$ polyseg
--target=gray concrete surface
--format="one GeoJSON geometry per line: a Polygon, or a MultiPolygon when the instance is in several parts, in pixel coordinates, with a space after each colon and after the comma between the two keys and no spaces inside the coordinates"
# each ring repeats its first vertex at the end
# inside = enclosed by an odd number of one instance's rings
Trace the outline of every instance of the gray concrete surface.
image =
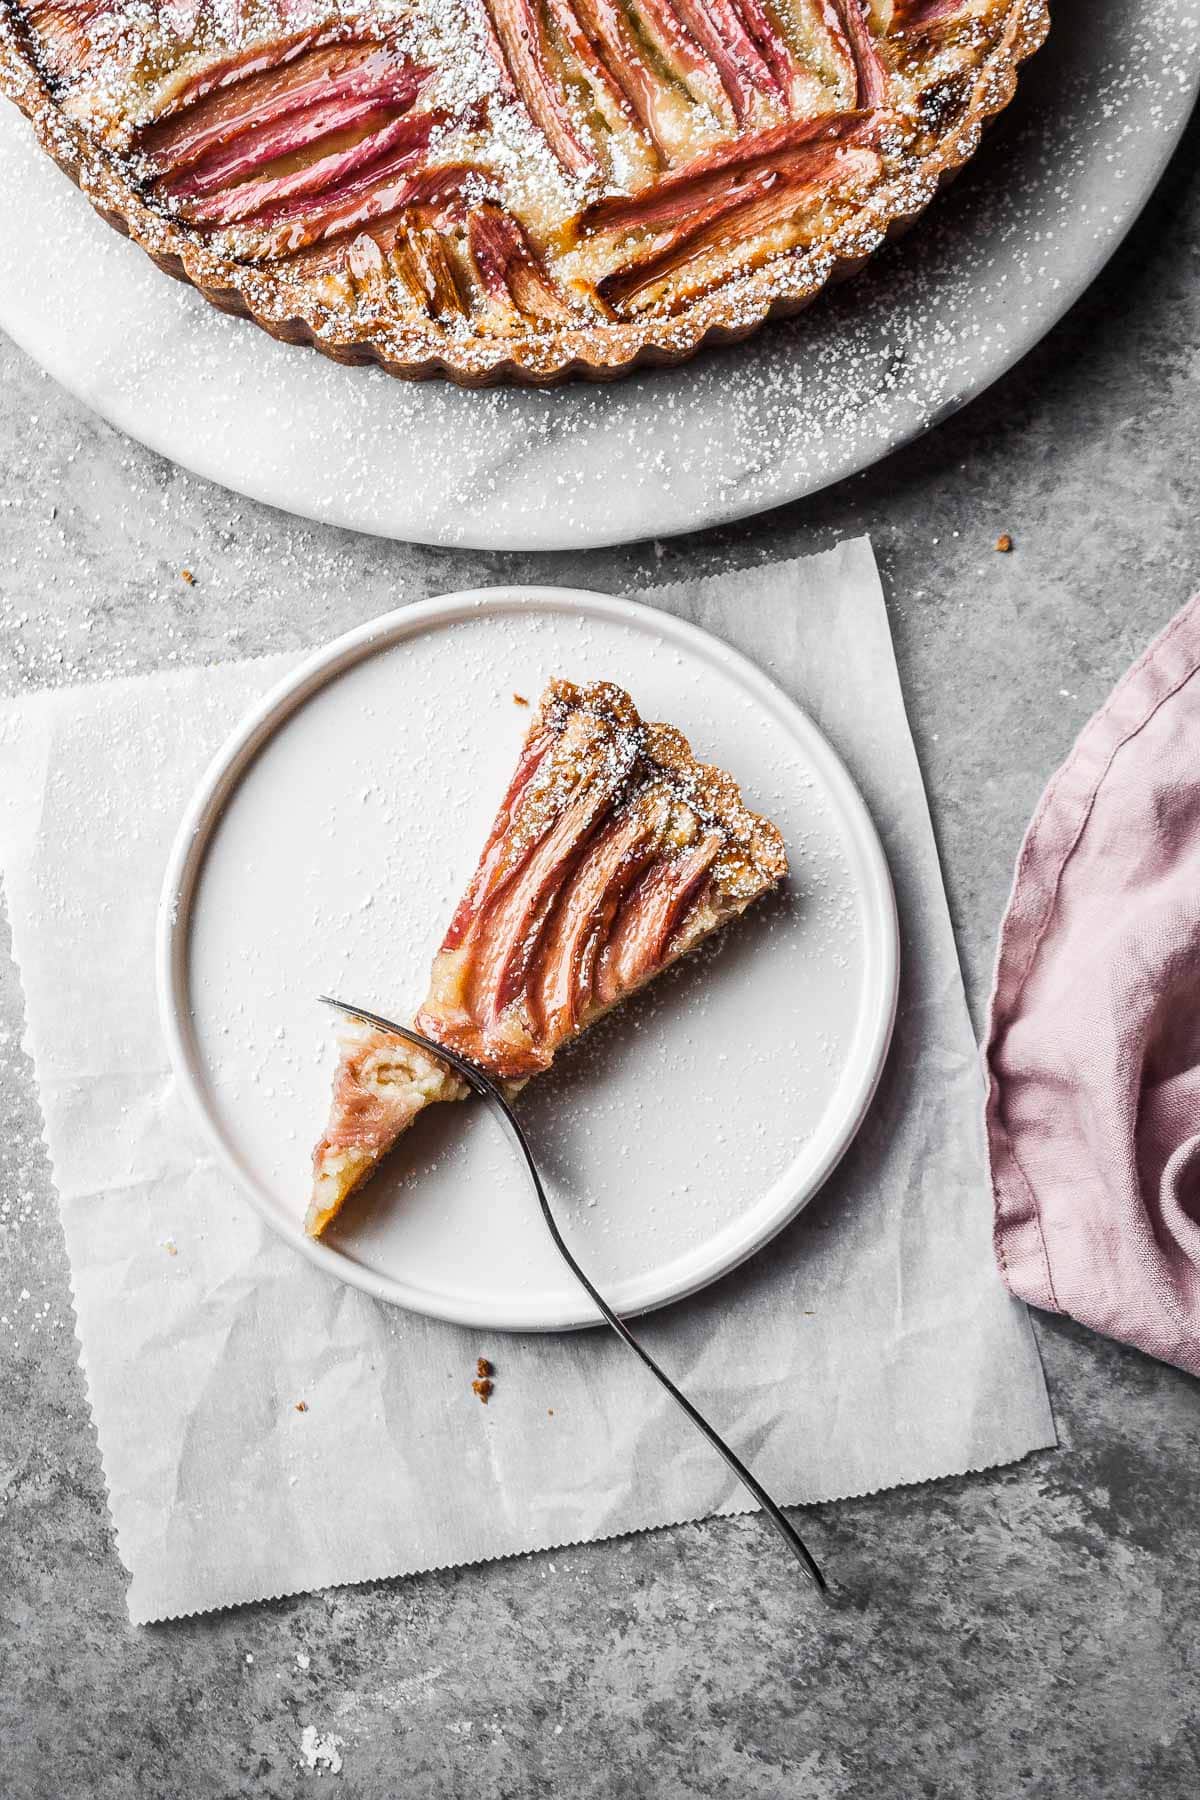
{"type": "MultiPolygon", "coordinates": [[[[755,1521],[716,1522],[533,1559],[305,1597],[149,1630],[130,1628],[73,1341],[64,1257],[21,1029],[19,981],[0,966],[0,1309],[21,1328],[0,1331],[0,1794],[8,1800],[112,1800],[337,1792],[370,1800],[732,1796],[735,1800],[1184,1799],[1200,1792],[1196,1620],[1200,1613],[1200,1391],[1194,1381],[1059,1320],[1037,1321],[1063,1447],[1008,1470],[813,1510],[807,1530],[841,1583],[839,1603],[825,1611],[798,1590],[755,1521]],[[304,1766],[304,1726],[341,1738],[341,1773],[304,1766]]],[[[993,941],[1019,837],[1044,780],[1135,652],[1200,583],[1200,129],[1194,127],[1161,193],[1123,254],[1064,325],[1005,382],[925,442],[834,492],[732,530],[619,552],[531,558],[439,553],[349,538],[240,503],[166,466],[85,414],[9,347],[0,352],[0,682],[5,690],[317,641],[407,597],[516,577],[628,589],[682,569],[699,572],[800,553],[869,527],[879,554],[976,1020],[984,1007],[993,941]],[[1002,530],[1017,542],[1011,557],[991,549],[1002,530]]]]}

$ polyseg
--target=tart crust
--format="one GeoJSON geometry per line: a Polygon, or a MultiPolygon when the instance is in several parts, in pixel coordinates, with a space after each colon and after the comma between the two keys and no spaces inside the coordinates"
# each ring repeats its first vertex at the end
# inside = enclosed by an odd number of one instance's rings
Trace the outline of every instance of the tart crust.
{"type": "Polygon", "coordinates": [[[434,320],[419,324],[362,316],[328,305],[316,287],[264,279],[263,267],[224,253],[168,211],[148,202],[130,174],[126,161],[63,110],[7,0],[0,0],[0,90],[30,118],[41,147],[69,175],[108,223],[137,242],[163,271],[192,284],[219,310],[247,317],[278,340],[311,346],[339,363],[377,365],[395,377],[414,380],[442,375],[465,387],[511,382],[549,386],[571,378],[613,380],[642,365],[678,365],[706,346],[742,341],[769,319],[802,311],[829,283],[855,274],[887,239],[907,228],[976,151],[984,128],[1012,100],[1021,64],[1043,43],[1049,28],[1049,0],[1010,0],[999,37],[975,71],[969,99],[930,152],[870,185],[836,227],[806,244],[782,250],[748,272],[733,271],[699,296],[667,309],[653,305],[629,318],[515,317],[502,332],[454,331],[434,320]]]}
{"type": "MultiPolygon", "coordinates": [[[[788,871],[782,838],[773,823],[748,809],[732,776],[699,760],[676,728],[642,721],[629,695],[609,682],[580,686],[556,678],[546,688],[480,860],[433,962],[430,989],[414,1021],[419,1032],[470,1059],[513,1092],[551,1065],[556,1052],[775,887],[788,871]]],[[[387,1031],[356,1022],[343,1029],[328,1127],[315,1149],[306,1231],[318,1238],[426,1105],[465,1098],[466,1086],[445,1066],[387,1031]]]]}

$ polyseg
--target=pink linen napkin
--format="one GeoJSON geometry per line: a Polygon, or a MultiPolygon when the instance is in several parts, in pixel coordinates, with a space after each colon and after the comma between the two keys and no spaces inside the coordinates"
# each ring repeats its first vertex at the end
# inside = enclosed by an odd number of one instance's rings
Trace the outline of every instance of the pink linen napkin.
{"type": "Polygon", "coordinates": [[[1040,1308],[1058,1311],[1197,1375],[1200,1370],[1200,605],[1197,595],[1145,652],[1084,731],[1043,797],[1023,844],[1000,941],[989,1028],[987,1125],[995,1207],[995,1247],[1003,1278],[1013,1293],[1040,1308]]]}

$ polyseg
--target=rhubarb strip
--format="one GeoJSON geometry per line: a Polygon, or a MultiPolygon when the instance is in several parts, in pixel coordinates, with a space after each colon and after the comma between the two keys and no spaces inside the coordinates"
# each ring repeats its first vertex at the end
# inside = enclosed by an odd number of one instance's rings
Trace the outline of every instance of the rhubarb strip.
{"type": "MultiPolygon", "coordinates": [[[[184,212],[193,222],[210,227],[229,226],[248,219],[269,223],[307,211],[309,202],[357,175],[366,176],[393,153],[406,156],[410,163],[428,148],[431,114],[403,117],[360,139],[356,144],[282,176],[247,181],[229,191],[203,197],[185,205],[184,212]]],[[[394,158],[388,168],[399,168],[394,158]]]]}
{"type": "Polygon", "coordinates": [[[553,284],[523,229],[510,213],[489,204],[472,211],[468,223],[468,244],[482,285],[492,298],[510,302],[519,312],[536,319],[560,321],[570,317],[570,309],[553,284]]]}
{"type": "Polygon", "coordinates": [[[405,68],[377,92],[357,98],[341,98],[319,104],[238,137],[222,149],[159,181],[158,190],[180,199],[191,199],[249,178],[274,160],[311,148],[330,135],[386,122],[390,114],[407,110],[419,93],[425,72],[405,68]]]}
{"type": "Polygon", "coordinates": [[[827,26],[853,71],[856,83],[855,106],[865,110],[878,109],[887,98],[889,82],[887,72],[879,56],[874,36],[863,8],[863,0],[823,0],[827,26]]]}
{"type": "Polygon", "coordinates": [[[804,173],[767,168],[756,172],[739,188],[719,197],[656,244],[650,254],[635,258],[610,272],[598,285],[602,297],[619,310],[696,258],[723,243],[749,245],[753,239],[793,215],[808,198],[837,183],[875,170],[879,159],[871,151],[841,148],[826,153],[826,161],[804,173]]]}
{"type": "Polygon", "coordinates": [[[433,228],[412,225],[402,234],[393,258],[406,252],[424,298],[426,310],[432,318],[441,319],[465,316],[467,310],[454,266],[443,238],[433,228]]]}
{"type": "Polygon", "coordinates": [[[789,45],[772,17],[764,0],[733,0],[745,26],[775,78],[781,94],[786,95],[798,72],[798,65],[789,45]]]}
{"type": "MultiPolygon", "coordinates": [[[[516,825],[535,789],[535,780],[553,746],[554,737],[548,732],[530,734],[490,831],[471,881],[451,920],[441,947],[443,951],[456,950],[461,946],[483,907],[503,883],[515,873],[530,852],[536,839],[528,826],[518,835],[516,825]]],[[[543,830],[549,830],[552,814],[544,810],[543,830]]]]}
{"type": "Polygon", "coordinates": [[[587,782],[565,809],[518,879],[485,918],[483,930],[478,934],[467,991],[467,1004],[474,1018],[493,1026],[521,988],[541,929],[579,850],[606,809],[623,775],[623,770],[611,778],[587,782]]]}
{"type": "Polygon", "coordinates": [[[850,141],[865,132],[869,122],[863,113],[848,112],[789,122],[753,137],[738,140],[705,153],[637,194],[606,198],[589,206],[580,216],[577,227],[583,236],[665,227],[693,217],[697,209],[749,176],[767,168],[784,168],[799,155],[812,156],[814,149],[824,152],[829,146],[850,141]]]}
{"type": "Polygon", "coordinates": [[[573,0],[574,10],[582,25],[598,46],[606,65],[621,88],[633,113],[658,151],[665,159],[667,126],[663,118],[664,102],[664,85],[642,53],[624,12],[615,0],[573,0]]]}
{"type": "Polygon", "coordinates": [[[26,15],[28,25],[37,38],[49,46],[54,54],[55,72],[64,78],[70,73],[86,67],[91,47],[91,32],[98,22],[115,11],[115,0],[56,0],[52,5],[29,5],[26,15]]]}
{"type": "Polygon", "coordinates": [[[706,52],[697,42],[669,0],[634,0],[637,13],[647,36],[671,74],[699,99],[708,98],[708,90],[723,104],[729,104],[719,72],[706,52]]]}
{"type": "Polygon", "coordinates": [[[538,979],[531,997],[535,1023],[542,1041],[558,1045],[577,1028],[592,1004],[596,963],[621,903],[653,853],[670,814],[670,795],[665,786],[652,787],[619,814],[597,839],[565,889],[539,959],[538,979]]]}
{"type": "Polygon", "coordinates": [[[247,234],[244,245],[238,245],[241,253],[256,260],[272,260],[289,256],[307,247],[351,234],[400,210],[423,205],[436,206],[461,195],[466,186],[481,175],[474,164],[449,164],[412,169],[415,152],[407,152],[389,167],[373,170],[341,194],[327,197],[326,205],[314,213],[299,202],[292,204],[289,216],[279,220],[260,215],[238,228],[247,234]]]}
{"type": "Polygon", "coordinates": [[[892,19],[892,28],[898,31],[914,33],[928,30],[950,21],[963,11],[965,0],[894,0],[892,19]]]}
{"type": "MultiPolygon", "coordinates": [[[[308,51],[348,42],[346,26],[341,22],[307,28],[245,48],[205,64],[202,68],[178,81],[156,114],[156,121],[162,122],[198,104],[220,90],[238,87],[257,76],[270,73],[296,61],[308,51]]],[[[197,10],[203,11],[203,0],[197,10]]]]}
{"type": "Polygon", "coordinates": [[[313,51],[302,59],[276,66],[216,93],[186,111],[149,125],[140,134],[135,145],[159,171],[175,171],[187,167],[254,127],[267,127],[314,106],[375,96],[394,82],[406,67],[394,51],[373,43],[335,46],[313,51]]]}
{"type": "Polygon", "coordinates": [[[595,173],[598,164],[592,150],[579,138],[564,101],[547,67],[540,15],[533,0],[488,0],[489,14],[510,75],[528,115],[541,132],[555,157],[568,174],[579,177],[595,173]]]}
{"type": "Polygon", "coordinates": [[[670,0],[680,19],[716,69],[739,124],[747,117],[755,90],[782,101],[783,91],[730,0],[670,0]]]}
{"type": "Polygon", "coordinates": [[[565,44],[579,63],[594,90],[603,95],[635,128],[642,129],[644,124],[631,105],[629,98],[607,61],[602,45],[572,0],[548,0],[548,11],[565,44]]]}
{"type": "Polygon", "coordinates": [[[664,962],[672,933],[703,881],[722,846],[718,832],[704,832],[693,846],[653,865],[626,902],[600,958],[596,986],[596,997],[602,1007],[611,1006],[645,983],[664,962]]]}

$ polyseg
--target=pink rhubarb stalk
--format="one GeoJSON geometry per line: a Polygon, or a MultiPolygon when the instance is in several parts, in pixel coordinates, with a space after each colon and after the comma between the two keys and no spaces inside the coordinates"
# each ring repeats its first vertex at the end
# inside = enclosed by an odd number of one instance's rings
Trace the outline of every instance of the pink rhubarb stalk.
{"type": "Polygon", "coordinates": [[[792,121],[749,138],[744,138],[705,153],[637,194],[607,198],[591,205],[580,217],[579,228],[582,235],[662,228],[690,219],[700,207],[765,168],[785,168],[791,160],[857,137],[868,127],[865,114],[850,112],[792,121]]]}
{"type": "Polygon", "coordinates": [[[854,72],[856,81],[856,107],[866,110],[876,109],[884,105],[888,92],[888,75],[881,59],[861,0],[823,0],[826,23],[844,57],[854,72]]]}
{"type": "Polygon", "coordinates": [[[144,128],[136,146],[160,172],[180,170],[221,149],[251,129],[263,129],[312,108],[372,97],[389,88],[406,70],[402,59],[393,51],[376,44],[341,44],[312,51],[213,93],[198,103],[144,128]]]}
{"type": "Polygon", "coordinates": [[[747,178],[743,184],[716,197],[645,252],[612,271],[599,283],[602,296],[619,310],[702,254],[725,243],[747,243],[791,217],[811,195],[856,176],[865,176],[878,167],[878,158],[868,150],[841,147],[815,152],[809,167],[797,162],[785,169],[763,167],[747,178]]]}
{"type": "Polygon", "coordinates": [[[753,91],[758,91],[776,100],[783,100],[783,90],[749,33],[732,0],[672,0],[678,15],[717,70],[738,122],[742,122],[749,112],[753,91]]]}
{"type": "Polygon", "coordinates": [[[540,13],[534,0],[488,0],[490,16],[511,78],[532,121],[540,129],[556,159],[569,175],[581,177],[595,172],[597,165],[593,151],[580,139],[562,96],[555,84],[547,64],[540,13]]]}
{"type": "Polygon", "coordinates": [[[420,91],[419,71],[408,70],[398,73],[393,82],[374,95],[353,99],[336,99],[283,118],[266,127],[237,138],[221,150],[158,183],[158,190],[180,199],[191,199],[242,182],[273,161],[309,149],[334,133],[388,123],[389,115],[407,110],[420,91]]]}
{"type": "Polygon", "coordinates": [[[241,228],[249,234],[245,253],[257,260],[272,260],[293,254],[311,245],[346,236],[407,207],[436,206],[458,196],[479,171],[475,164],[450,164],[414,169],[415,152],[407,151],[384,166],[372,170],[344,190],[321,196],[323,203],[314,210],[311,201],[292,202],[272,215],[271,211],[245,222],[241,228]]]}
{"type": "MultiPolygon", "coordinates": [[[[229,190],[202,197],[185,205],[184,211],[194,222],[210,227],[227,227],[246,219],[275,220],[288,216],[287,203],[291,203],[291,212],[305,211],[309,201],[349,182],[354,175],[366,175],[394,153],[406,155],[410,164],[426,150],[431,130],[425,121],[432,116],[403,117],[366,136],[348,148],[283,175],[247,181],[229,190]]],[[[386,165],[393,170],[400,167],[394,157],[386,165]]]]}
{"type": "Polygon", "coordinates": [[[486,205],[472,210],[468,223],[468,241],[471,254],[483,286],[493,298],[511,302],[522,313],[538,319],[566,320],[571,311],[552,283],[540,259],[518,221],[498,206],[486,205]]]}
{"type": "Polygon", "coordinates": [[[671,937],[721,848],[720,833],[710,831],[701,836],[693,846],[653,865],[626,902],[600,958],[596,986],[596,997],[603,1006],[613,1004],[649,979],[665,959],[671,937]]]}

